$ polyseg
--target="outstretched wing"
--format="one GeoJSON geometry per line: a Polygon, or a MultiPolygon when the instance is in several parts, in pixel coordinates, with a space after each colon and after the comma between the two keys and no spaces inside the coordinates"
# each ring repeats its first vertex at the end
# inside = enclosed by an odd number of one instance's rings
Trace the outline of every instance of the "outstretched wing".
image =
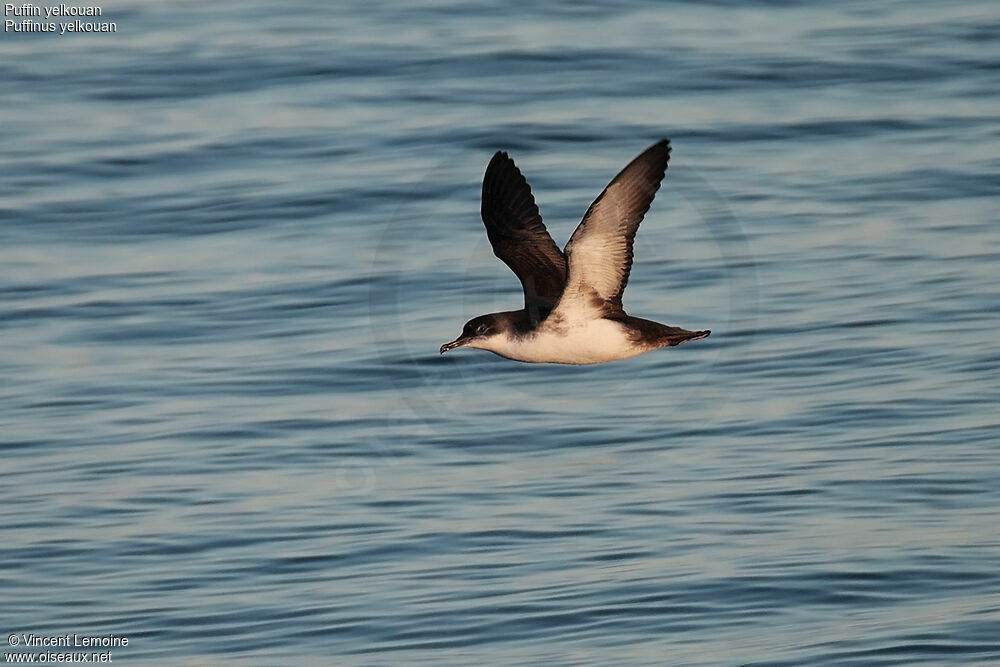
{"type": "Polygon", "coordinates": [[[534,322],[544,318],[559,300],[566,282],[566,259],[545,228],[528,183],[507,153],[497,152],[488,165],[483,182],[481,214],[495,255],[510,267],[521,282],[525,299],[525,307],[534,322]]]}
{"type": "Polygon", "coordinates": [[[566,246],[566,255],[568,262],[568,275],[566,287],[557,308],[559,312],[581,311],[590,312],[599,311],[604,317],[624,317],[621,298],[628,280],[633,258],[633,243],[636,232],[655,195],[665,174],[670,154],[669,140],[662,140],[641,153],[616,176],[591,206],[566,246]]]}

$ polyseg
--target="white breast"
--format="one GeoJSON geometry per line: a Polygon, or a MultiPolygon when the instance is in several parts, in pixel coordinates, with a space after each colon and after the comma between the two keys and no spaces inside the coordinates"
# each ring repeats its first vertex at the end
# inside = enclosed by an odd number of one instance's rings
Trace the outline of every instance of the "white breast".
{"type": "Polygon", "coordinates": [[[589,319],[570,325],[552,325],[546,320],[537,331],[522,338],[512,337],[498,338],[488,349],[502,356],[520,361],[545,363],[586,364],[600,363],[630,357],[648,351],[650,347],[637,345],[629,339],[621,322],[603,319],[589,319]]]}

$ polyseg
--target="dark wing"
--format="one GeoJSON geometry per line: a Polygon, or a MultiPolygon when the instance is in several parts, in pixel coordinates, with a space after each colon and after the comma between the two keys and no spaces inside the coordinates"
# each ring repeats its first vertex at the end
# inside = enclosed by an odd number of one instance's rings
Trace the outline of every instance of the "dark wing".
{"type": "Polygon", "coordinates": [[[662,140],[641,153],[616,176],[591,206],[566,246],[566,255],[569,266],[567,284],[562,298],[557,307],[559,311],[583,310],[592,313],[597,310],[605,317],[624,317],[621,298],[628,280],[633,258],[633,243],[636,232],[655,195],[665,174],[670,154],[669,140],[662,140]]]}
{"type": "Polygon", "coordinates": [[[528,184],[510,157],[504,152],[497,152],[488,165],[483,182],[481,214],[495,255],[509,266],[522,283],[525,299],[525,307],[535,322],[545,317],[559,299],[566,283],[566,259],[545,228],[528,184]]]}

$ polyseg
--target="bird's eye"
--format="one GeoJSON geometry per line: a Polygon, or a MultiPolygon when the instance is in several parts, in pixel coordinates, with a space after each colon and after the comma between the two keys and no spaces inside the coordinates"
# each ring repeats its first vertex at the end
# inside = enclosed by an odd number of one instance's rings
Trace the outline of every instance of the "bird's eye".
{"type": "Polygon", "coordinates": [[[489,330],[488,326],[486,324],[482,324],[477,327],[476,332],[479,335],[485,335],[489,330]]]}

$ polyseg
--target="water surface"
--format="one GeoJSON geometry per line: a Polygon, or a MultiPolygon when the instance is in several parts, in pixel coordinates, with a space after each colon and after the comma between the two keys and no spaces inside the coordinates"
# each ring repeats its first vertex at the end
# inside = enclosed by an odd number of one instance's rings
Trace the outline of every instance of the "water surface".
{"type": "Polygon", "coordinates": [[[13,35],[0,42],[0,539],[1,629],[9,633],[123,635],[131,641],[113,656],[124,664],[363,664],[982,665],[1000,662],[999,237],[998,13],[994,3],[551,3],[542,8],[428,1],[412,3],[115,2],[101,6],[116,35],[13,35]],[[507,149],[526,173],[552,235],[562,244],[605,183],[639,151],[664,136],[675,146],[667,178],[639,233],[625,306],[631,314],[714,333],[706,340],[607,365],[582,368],[518,364],[472,349],[437,355],[466,319],[519,304],[517,280],[493,257],[478,217],[481,174],[494,150],[507,149]]]}

